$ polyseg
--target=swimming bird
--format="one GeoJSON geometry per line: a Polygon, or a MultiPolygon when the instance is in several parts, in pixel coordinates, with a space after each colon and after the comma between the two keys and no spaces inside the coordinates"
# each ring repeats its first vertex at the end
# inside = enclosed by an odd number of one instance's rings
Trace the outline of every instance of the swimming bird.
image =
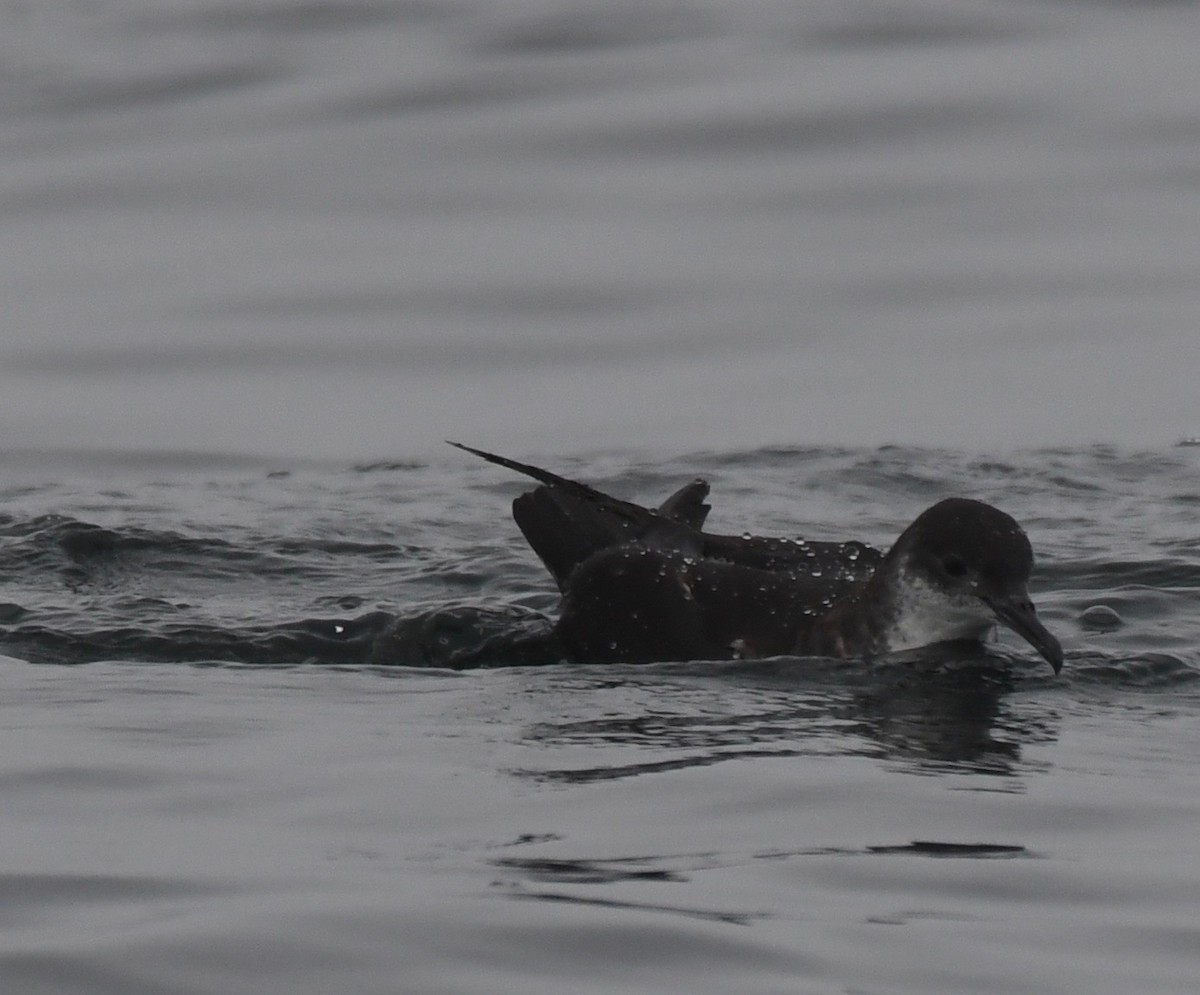
{"type": "Polygon", "coordinates": [[[874,657],[952,641],[980,641],[999,623],[1023,637],[1058,673],[1064,660],[1061,645],[1039,620],[1027,589],[1034,561],[1028,537],[1013,518],[989,504],[966,498],[948,498],[927,509],[904,531],[886,554],[860,542],[820,542],[704,533],[709,485],[693,480],[654,511],[537,467],[453,442],[456,447],[536,479],[542,486],[513,500],[513,518],[558,584],[563,597],[554,633],[567,659],[589,663],[752,658],[781,655],[874,657]]]}

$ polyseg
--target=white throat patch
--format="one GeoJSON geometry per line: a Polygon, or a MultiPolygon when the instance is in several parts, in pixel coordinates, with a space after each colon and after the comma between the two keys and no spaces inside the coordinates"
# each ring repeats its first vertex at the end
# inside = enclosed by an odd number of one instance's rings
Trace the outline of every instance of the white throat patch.
{"type": "Polygon", "coordinates": [[[996,623],[996,617],[980,599],[967,595],[952,595],[931,585],[919,576],[902,569],[897,576],[894,607],[897,614],[886,630],[885,637],[889,651],[912,649],[940,642],[964,639],[981,639],[996,623]]]}

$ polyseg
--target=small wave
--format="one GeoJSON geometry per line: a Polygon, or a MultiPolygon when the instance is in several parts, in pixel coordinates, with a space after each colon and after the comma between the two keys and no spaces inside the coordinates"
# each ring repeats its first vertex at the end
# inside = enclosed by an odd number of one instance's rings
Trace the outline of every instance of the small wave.
{"type": "Polygon", "coordinates": [[[1200,654],[1192,654],[1191,658],[1167,652],[1147,652],[1128,655],[1116,654],[1107,655],[1094,651],[1070,654],[1063,673],[1072,686],[1089,687],[1165,690],[1194,685],[1200,680],[1200,654]]]}
{"type": "Polygon", "coordinates": [[[353,473],[366,474],[388,472],[417,471],[425,468],[427,464],[417,461],[375,461],[355,464],[352,468],[353,473]]]}
{"type": "Polygon", "coordinates": [[[48,577],[64,578],[71,587],[118,583],[125,575],[144,577],[152,571],[168,572],[174,577],[247,579],[264,577],[319,578],[354,576],[365,562],[390,566],[422,558],[427,552],[416,545],[315,534],[294,537],[263,534],[230,528],[229,537],[154,529],[133,525],[112,528],[61,515],[44,515],[25,520],[10,520],[0,525],[0,540],[7,539],[0,565],[0,579],[43,585],[48,577]]]}
{"type": "MultiPolygon", "coordinates": [[[[512,649],[513,642],[549,633],[550,626],[546,616],[529,608],[467,605],[450,608],[433,608],[397,614],[375,610],[354,617],[304,618],[272,625],[242,626],[165,621],[85,628],[50,625],[29,619],[24,610],[9,613],[15,624],[0,629],[0,643],[6,651],[34,663],[76,664],[115,659],[144,662],[231,663],[267,666],[298,665],[463,669],[462,654],[482,649],[482,654],[467,666],[484,667],[557,662],[558,656],[539,658],[512,649]]],[[[124,605],[121,614],[149,616],[149,608],[174,607],[157,599],[139,599],[139,606],[124,605]]]]}
{"type": "Polygon", "coordinates": [[[229,542],[213,537],[194,537],[173,531],[158,531],[136,526],[114,529],[62,515],[51,514],[25,519],[9,519],[0,530],[0,537],[7,538],[4,560],[7,570],[14,573],[23,568],[69,563],[83,565],[106,560],[111,561],[127,555],[144,555],[148,553],[191,555],[229,555],[236,549],[229,542]]]}
{"type": "Polygon", "coordinates": [[[1142,588],[1148,590],[1189,589],[1200,593],[1200,564],[1193,555],[1169,555],[1149,558],[1114,559],[1110,557],[1050,563],[1038,568],[1040,577],[1060,588],[1068,587],[1114,592],[1129,588],[1142,588]]]}
{"type": "Polygon", "coordinates": [[[373,664],[415,667],[450,667],[455,669],[557,663],[560,656],[546,649],[552,645],[550,620],[542,613],[518,606],[491,607],[466,605],[452,608],[436,608],[395,617],[378,635],[371,648],[370,659],[373,664]]]}
{"type": "Polygon", "coordinates": [[[306,664],[337,666],[369,664],[370,650],[378,635],[394,618],[387,612],[372,612],[352,619],[302,619],[273,626],[239,628],[199,624],[160,624],[147,627],[131,626],[100,627],[86,630],[73,630],[38,624],[22,624],[0,631],[0,640],[7,652],[36,663],[79,664],[108,660],[196,663],[235,663],[271,666],[306,664]]]}

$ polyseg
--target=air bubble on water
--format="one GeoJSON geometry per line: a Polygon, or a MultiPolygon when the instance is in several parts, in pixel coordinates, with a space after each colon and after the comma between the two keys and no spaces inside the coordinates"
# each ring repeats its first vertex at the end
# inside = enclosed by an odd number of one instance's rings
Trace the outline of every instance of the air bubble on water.
{"type": "Polygon", "coordinates": [[[1089,607],[1080,615],[1080,622],[1085,629],[1102,632],[1116,630],[1125,624],[1119,613],[1110,607],[1102,604],[1089,607]]]}

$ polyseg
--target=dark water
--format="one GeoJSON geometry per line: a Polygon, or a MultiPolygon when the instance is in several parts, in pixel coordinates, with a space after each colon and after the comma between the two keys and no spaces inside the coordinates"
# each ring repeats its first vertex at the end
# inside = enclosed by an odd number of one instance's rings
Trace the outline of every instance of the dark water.
{"type": "Polygon", "coordinates": [[[518,667],[457,672],[411,665],[504,619],[553,609],[552,585],[506,515],[518,481],[464,455],[363,465],[175,457],[4,457],[0,729],[5,928],[0,967],[7,988],[27,992],[407,992],[587,991],[1188,992],[1200,974],[1197,754],[1200,744],[1200,549],[1196,542],[1197,450],[1095,447],[986,455],[927,449],[784,448],[645,459],[620,455],[562,457],[555,465],[619,493],[651,501],[701,472],[714,484],[714,528],[864,539],[884,546],[924,505],[953,492],[995,501],[1027,525],[1038,559],[1033,595],[1068,651],[1060,678],[1017,641],[1003,639],[986,656],[921,666],[794,660],[632,667],[518,667]]]}

